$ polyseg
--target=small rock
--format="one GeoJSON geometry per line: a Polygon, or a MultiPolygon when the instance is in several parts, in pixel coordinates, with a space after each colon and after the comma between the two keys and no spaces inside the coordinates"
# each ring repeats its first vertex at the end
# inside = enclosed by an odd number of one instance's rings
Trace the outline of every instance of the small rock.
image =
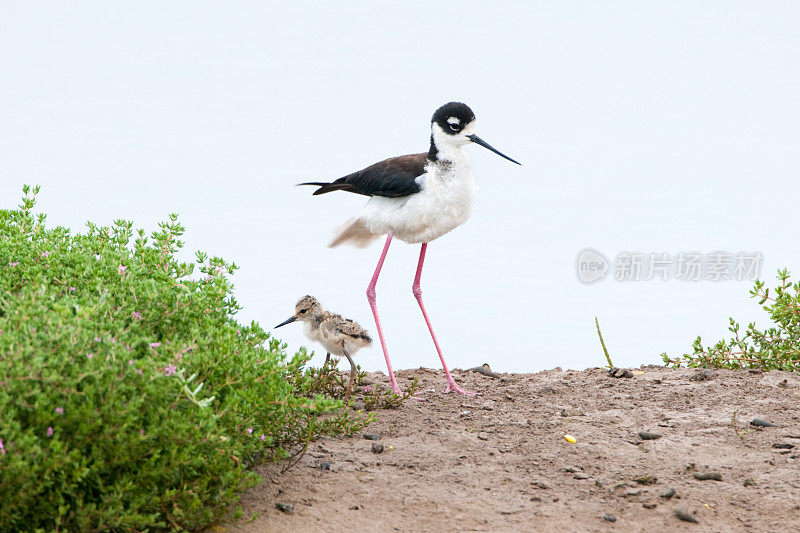
{"type": "Polygon", "coordinates": [[[789,450],[795,447],[793,446],[795,445],[788,443],[773,443],[772,448],[778,449],[789,450]]]}
{"type": "Polygon", "coordinates": [[[650,432],[644,431],[640,431],[642,432],[638,432],[638,436],[643,440],[655,440],[661,438],[662,436],[661,434],[650,432]]]}
{"type": "Polygon", "coordinates": [[[498,378],[501,376],[494,372],[492,372],[490,367],[488,364],[484,364],[481,366],[470,369],[473,372],[479,373],[485,376],[493,378],[498,378]]]}
{"type": "Polygon", "coordinates": [[[616,378],[630,378],[634,376],[631,371],[627,369],[613,367],[608,370],[608,376],[616,378]]]}
{"type": "Polygon", "coordinates": [[[486,441],[490,438],[485,434],[478,434],[478,439],[485,441],[486,441]]]}
{"type": "Polygon", "coordinates": [[[750,486],[755,486],[756,484],[756,482],[751,478],[746,478],[743,483],[743,486],[747,487],[750,486]]]}
{"type": "Polygon", "coordinates": [[[376,433],[366,433],[363,435],[364,439],[378,441],[376,440],[381,440],[381,435],[376,433]]]}
{"type": "Polygon", "coordinates": [[[699,523],[697,519],[693,515],[687,511],[679,508],[675,510],[675,515],[678,519],[686,522],[695,523],[699,523]]]}
{"type": "Polygon", "coordinates": [[[715,375],[713,371],[708,369],[705,369],[700,371],[693,374],[689,379],[693,381],[705,381],[713,379],[715,375]]]}
{"type": "Polygon", "coordinates": [[[359,510],[360,508],[360,506],[359,505],[355,505],[350,507],[349,506],[349,510],[359,510]]]}
{"type": "Polygon", "coordinates": [[[754,418],[750,423],[750,425],[757,427],[771,427],[774,425],[768,421],[762,419],[756,418],[754,418]]]}
{"type": "Polygon", "coordinates": [[[578,473],[576,473],[573,477],[574,479],[581,480],[589,479],[591,477],[590,476],[584,473],[580,472],[578,473]]]}
{"type": "Polygon", "coordinates": [[[294,513],[294,504],[278,502],[276,502],[275,507],[280,511],[286,514],[290,514],[290,515],[294,513]]]}
{"type": "Polygon", "coordinates": [[[565,471],[569,473],[575,473],[579,472],[583,470],[581,467],[570,466],[565,468],[565,471]]]}
{"type": "Polygon", "coordinates": [[[637,489],[631,489],[627,491],[626,492],[625,496],[638,496],[640,493],[641,495],[641,490],[637,489]]]}
{"type": "Polygon", "coordinates": [[[641,505],[646,509],[652,509],[657,507],[657,503],[653,502],[645,502],[641,505]]]}
{"type": "Polygon", "coordinates": [[[371,449],[373,453],[374,453],[378,454],[383,452],[384,450],[384,446],[382,443],[374,442],[371,449]]]}
{"type": "Polygon", "coordinates": [[[665,499],[669,499],[673,497],[676,493],[676,490],[673,488],[668,488],[660,494],[660,497],[665,499]]]}
{"type": "Polygon", "coordinates": [[[330,471],[331,469],[331,467],[329,463],[327,462],[321,462],[319,466],[319,467],[321,470],[330,471]]]}
{"type": "Polygon", "coordinates": [[[657,482],[657,478],[655,476],[649,475],[645,475],[634,478],[634,481],[642,485],[649,485],[654,484],[657,482]]]}
{"type": "Polygon", "coordinates": [[[606,514],[602,517],[604,521],[611,522],[616,522],[617,519],[616,516],[610,514],[606,514]]]}
{"type": "Polygon", "coordinates": [[[537,502],[541,502],[542,500],[542,498],[540,497],[532,497],[531,496],[530,501],[537,502]]]}
{"type": "Polygon", "coordinates": [[[693,475],[694,478],[698,480],[709,480],[722,481],[722,475],[718,472],[705,472],[703,473],[699,472],[695,472],[693,475]]]}

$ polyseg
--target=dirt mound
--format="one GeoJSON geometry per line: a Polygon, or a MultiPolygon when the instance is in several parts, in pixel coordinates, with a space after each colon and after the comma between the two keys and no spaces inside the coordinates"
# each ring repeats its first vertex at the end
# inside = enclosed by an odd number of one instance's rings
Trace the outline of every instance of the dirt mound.
{"type": "MultiPolygon", "coordinates": [[[[614,378],[600,368],[583,371],[552,370],[533,374],[501,374],[498,379],[467,370],[453,373],[461,386],[484,393],[476,398],[442,394],[444,379],[440,372],[424,369],[397,372],[401,383],[418,376],[426,402],[409,401],[397,410],[383,411],[364,433],[380,435],[380,441],[356,437],[315,441],[297,467],[282,475],[274,464],[260,468],[267,481],[247,494],[243,501],[245,519],[258,512],[258,519],[229,529],[235,531],[424,531],[439,530],[490,531],[742,531],[800,531],[800,376],[779,372],[676,370],[647,367],[629,377],[614,378]],[[750,425],[755,418],[772,425],[750,425]]],[[[386,376],[371,374],[373,380],[384,381],[386,376]]]]}

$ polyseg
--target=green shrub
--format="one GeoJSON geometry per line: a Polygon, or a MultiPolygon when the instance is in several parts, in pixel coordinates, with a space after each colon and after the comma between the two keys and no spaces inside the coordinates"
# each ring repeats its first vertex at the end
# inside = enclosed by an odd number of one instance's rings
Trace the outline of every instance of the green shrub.
{"type": "Polygon", "coordinates": [[[663,362],[677,366],[684,364],[691,367],[710,367],[735,369],[746,368],[756,368],[764,370],[774,370],[800,371],[800,283],[791,284],[789,270],[778,270],[777,278],[779,283],[771,296],[763,281],[757,280],[750,293],[751,297],[759,299],[759,303],[769,314],[774,326],[762,331],[756,328],[755,323],[750,323],[745,331],[740,333],[740,324],[731,317],[729,329],[734,336],[728,340],[721,340],[712,346],[704,347],[699,336],[693,343],[694,352],[675,359],[668,357],[666,353],[662,354],[663,362]]]}
{"type": "Polygon", "coordinates": [[[176,259],[183,229],[174,215],[148,238],[141,229],[135,237],[131,222],[118,220],[110,228],[89,224],[86,234],[74,234],[64,227],[46,228],[44,215],[33,215],[35,190],[27,188],[19,210],[0,211],[0,501],[0,531],[44,529],[72,531],[166,529],[198,530],[226,517],[240,492],[259,481],[248,467],[266,459],[287,458],[315,436],[348,433],[361,429],[371,418],[345,407],[341,401],[311,392],[314,386],[311,374],[303,369],[310,356],[303,350],[287,360],[286,349],[255,322],[243,327],[234,318],[238,308],[229,278],[236,266],[198,252],[196,266],[176,259]]]}

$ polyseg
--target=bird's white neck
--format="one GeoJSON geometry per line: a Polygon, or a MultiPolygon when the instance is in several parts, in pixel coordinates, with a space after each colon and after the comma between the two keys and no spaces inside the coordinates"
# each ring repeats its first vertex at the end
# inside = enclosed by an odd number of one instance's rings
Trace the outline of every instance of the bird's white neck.
{"type": "MultiPolygon", "coordinates": [[[[431,148],[429,154],[429,159],[446,163],[455,164],[469,164],[469,159],[467,154],[463,147],[469,142],[464,135],[458,135],[456,136],[445,133],[439,125],[434,122],[431,129],[431,148]]],[[[468,134],[465,130],[465,135],[468,134]]]]}

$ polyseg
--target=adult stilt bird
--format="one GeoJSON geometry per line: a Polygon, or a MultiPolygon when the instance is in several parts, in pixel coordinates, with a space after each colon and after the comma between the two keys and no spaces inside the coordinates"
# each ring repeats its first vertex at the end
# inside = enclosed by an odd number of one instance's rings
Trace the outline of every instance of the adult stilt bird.
{"type": "Polygon", "coordinates": [[[367,289],[367,297],[374,317],[390,378],[392,391],[400,393],[391,365],[377,310],[375,287],[392,239],[422,244],[412,291],[419,305],[444,369],[448,383],[445,392],[471,393],[460,388],[450,374],[421,298],[420,280],[428,242],[444,235],[468,220],[473,210],[474,198],[477,190],[468,157],[463,148],[470,143],[478,144],[517,164],[521,164],[503,154],[475,135],[475,116],[471,109],[463,103],[451,102],[436,110],[431,121],[430,147],[428,152],[389,158],[329,183],[313,182],[300,184],[319,186],[314,195],[342,190],[371,197],[359,217],[345,225],[330,246],[349,243],[364,247],[373,239],[383,235],[387,236],[379,261],[367,289]]]}

